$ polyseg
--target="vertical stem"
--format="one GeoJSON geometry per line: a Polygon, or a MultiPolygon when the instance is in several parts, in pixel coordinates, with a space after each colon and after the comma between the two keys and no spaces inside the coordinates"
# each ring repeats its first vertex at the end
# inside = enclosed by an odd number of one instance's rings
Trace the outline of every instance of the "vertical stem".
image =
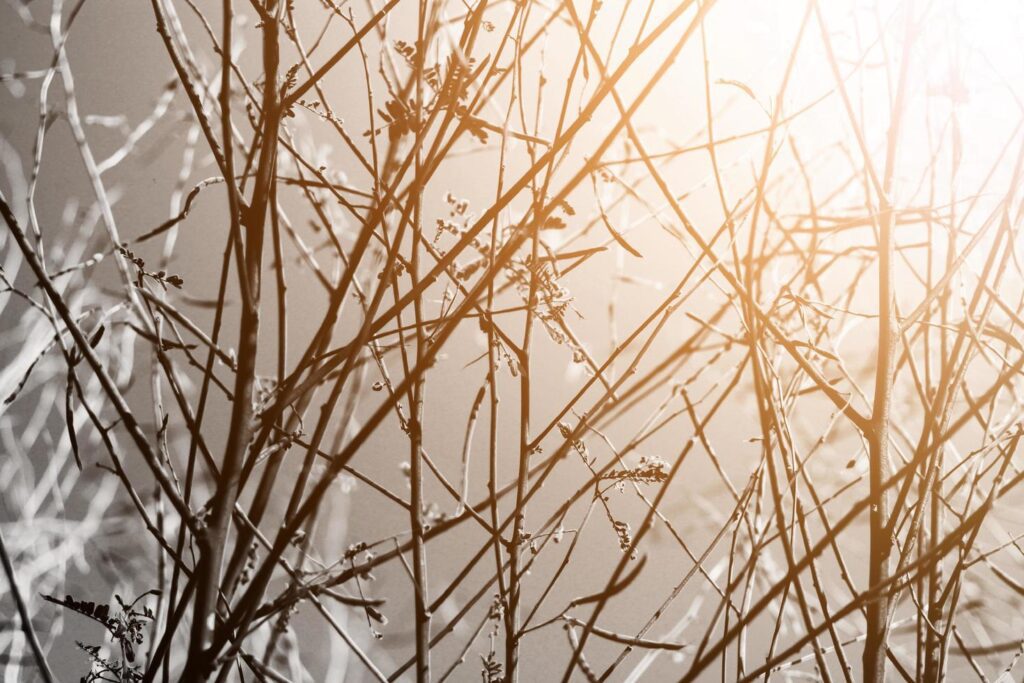
{"type": "MultiPolygon", "coordinates": [[[[260,293],[265,217],[271,198],[271,186],[275,182],[278,130],[281,113],[278,85],[279,48],[278,41],[278,4],[272,0],[266,6],[262,29],[264,74],[261,145],[251,203],[248,207],[241,206],[231,217],[232,226],[239,224],[245,230],[244,262],[240,264],[241,313],[239,327],[239,349],[227,443],[216,492],[211,501],[209,523],[198,537],[200,557],[197,567],[198,581],[194,605],[188,660],[183,674],[184,678],[202,679],[209,675],[213,653],[206,652],[216,621],[216,602],[220,587],[220,576],[227,543],[228,529],[238,492],[237,483],[238,475],[252,436],[254,411],[253,399],[260,321],[260,293]]],[[[231,12],[230,0],[225,0],[223,57],[229,61],[231,12]]],[[[222,75],[222,108],[229,94],[226,80],[231,68],[224,68],[222,75]]],[[[231,138],[227,129],[225,143],[226,158],[230,159],[231,138]]],[[[224,121],[225,128],[229,128],[230,122],[224,121]]]]}
{"type": "MultiPolygon", "coordinates": [[[[869,588],[888,581],[891,573],[890,560],[893,543],[889,533],[889,494],[882,484],[890,472],[888,448],[894,374],[894,364],[898,333],[894,287],[894,260],[895,254],[893,232],[895,216],[890,198],[905,99],[914,31],[913,2],[907,4],[905,32],[899,79],[888,135],[884,173],[880,189],[876,185],[881,211],[878,248],[879,254],[879,315],[874,398],[869,435],[869,493],[871,501],[869,516],[870,539],[869,556],[869,588]]],[[[884,682],[891,598],[887,592],[867,604],[867,630],[863,660],[865,681],[884,682]]]]}
{"type": "MultiPolygon", "coordinates": [[[[423,487],[422,428],[424,379],[422,373],[410,388],[410,478],[411,492],[409,509],[412,540],[415,618],[416,662],[416,680],[420,683],[430,681],[430,639],[431,617],[429,606],[423,520],[423,487]]],[[[419,281],[419,265],[422,198],[423,188],[422,142],[426,120],[423,87],[427,40],[427,2],[422,0],[419,4],[418,33],[414,79],[415,85],[415,115],[417,121],[413,180],[411,200],[413,204],[413,232],[411,239],[410,273],[412,286],[417,286],[419,281]]],[[[423,293],[413,300],[416,335],[416,361],[418,367],[423,363],[425,348],[428,340],[424,332],[422,309],[423,293]]],[[[400,246],[397,242],[394,246],[396,253],[400,246]]]]}
{"type": "MultiPolygon", "coordinates": [[[[936,562],[921,583],[927,587],[927,593],[921,593],[927,599],[923,664],[925,680],[941,680],[942,674],[940,665],[942,645],[941,624],[943,611],[940,596],[942,592],[943,569],[941,560],[936,562]]],[[[935,457],[938,476],[934,477],[930,494],[930,511],[929,528],[927,534],[928,546],[921,551],[930,550],[940,538],[944,514],[942,478],[943,445],[938,443],[935,457]]],[[[940,379],[954,376],[954,362],[949,354],[948,334],[945,327],[949,322],[949,306],[951,291],[947,288],[941,296],[939,305],[940,321],[940,379]]],[[[957,214],[956,189],[957,161],[954,157],[950,174],[950,225],[956,225],[957,214]]],[[[956,231],[948,231],[945,265],[947,273],[953,270],[956,252],[956,231]]],[[[949,386],[949,393],[955,393],[955,386],[949,386]]]]}
{"type": "MultiPolygon", "coordinates": [[[[892,221],[891,213],[883,221],[880,232],[879,247],[879,322],[874,399],[871,426],[868,436],[869,448],[869,493],[871,501],[869,516],[870,543],[869,552],[869,587],[878,585],[889,580],[891,542],[885,536],[888,519],[888,494],[882,485],[888,471],[888,439],[893,381],[893,366],[896,338],[893,311],[892,276],[892,221]]],[[[867,603],[867,629],[863,661],[863,680],[879,683],[885,679],[885,655],[888,625],[888,598],[884,593],[867,603]]]]}
{"type": "MultiPolygon", "coordinates": [[[[840,73],[828,31],[819,6],[814,5],[827,56],[845,109],[865,163],[865,168],[879,202],[878,273],[878,328],[875,381],[871,417],[864,431],[869,447],[869,588],[887,583],[891,573],[890,562],[892,541],[888,534],[888,491],[883,485],[889,471],[889,457],[888,448],[896,343],[898,335],[893,284],[894,249],[893,230],[895,219],[890,197],[905,98],[911,48],[914,36],[913,4],[907,3],[906,26],[898,85],[889,126],[883,175],[879,177],[871,160],[871,154],[840,73]]],[[[878,683],[884,682],[889,622],[889,593],[882,592],[866,605],[866,633],[863,655],[863,680],[878,683]]]]}

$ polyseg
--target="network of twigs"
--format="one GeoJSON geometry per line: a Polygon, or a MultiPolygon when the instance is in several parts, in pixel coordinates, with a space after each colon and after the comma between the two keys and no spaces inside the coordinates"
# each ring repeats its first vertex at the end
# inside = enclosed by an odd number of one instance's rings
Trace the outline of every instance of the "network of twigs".
{"type": "Polygon", "coordinates": [[[10,2],[3,20],[47,47],[48,61],[1,72],[9,112],[32,122],[33,137],[0,141],[6,179],[0,186],[2,314],[0,552],[5,571],[0,666],[56,681],[53,653],[97,621],[103,633],[78,639],[84,680],[630,680],[809,678],[824,680],[1010,680],[1022,651],[1023,528],[1009,509],[1021,482],[1024,273],[1015,250],[1021,218],[1022,111],[1005,111],[997,145],[975,150],[958,118],[966,102],[954,60],[931,69],[952,19],[934,1],[844,10],[811,0],[784,15],[781,60],[759,86],[715,70],[715,41],[753,30],[735,13],[727,32],[713,21],[727,1],[415,0],[340,2],[149,0],[161,76],[129,88],[157,94],[150,112],[134,120],[82,111],[69,44],[105,38],[75,32],[87,2],[10,2]],[[66,134],[89,188],[83,197],[47,182],[50,139],[66,134]],[[153,154],[176,157],[158,192],[139,179],[153,154]],[[687,110],[695,131],[651,113],[668,100],[687,110]],[[121,211],[119,198],[135,194],[150,208],[121,211]],[[132,567],[102,560],[115,549],[132,567]]]}

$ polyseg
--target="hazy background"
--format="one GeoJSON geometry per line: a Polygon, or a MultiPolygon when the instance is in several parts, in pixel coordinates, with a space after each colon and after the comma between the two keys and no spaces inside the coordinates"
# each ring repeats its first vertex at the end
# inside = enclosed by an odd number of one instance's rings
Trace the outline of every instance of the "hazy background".
{"type": "MultiPolygon", "coordinates": [[[[1012,137],[1021,113],[1018,91],[1024,75],[1020,3],[932,1],[915,59],[906,143],[901,150],[896,193],[904,206],[927,203],[920,190],[922,169],[931,162],[929,141],[955,112],[962,156],[958,184],[975,187],[1012,137]]],[[[174,77],[148,2],[137,0],[86,0],[66,44],[78,102],[96,158],[105,159],[159,105],[174,77]]],[[[651,203],[615,209],[616,225],[643,256],[640,260],[613,245],[562,281],[573,297],[574,329],[598,361],[652,309],[693,260],[691,252],[658,224],[674,221],[644,174],[631,167],[623,178],[651,203]]],[[[805,3],[722,0],[711,13],[705,29],[717,139],[766,127],[805,3]]],[[[170,109],[139,142],[130,161],[104,175],[122,237],[138,237],[180,209],[181,190],[215,174],[179,88],[166,102],[170,109]]],[[[862,116],[871,147],[882,152],[893,85],[876,65],[878,49],[899,49],[903,4],[846,1],[822,3],[862,116]],[[883,48],[870,49],[881,32],[883,48]]],[[[483,334],[466,324],[431,374],[427,388],[425,446],[438,466],[456,481],[466,418],[486,368],[473,360],[486,351],[483,334]]],[[[706,142],[703,55],[695,38],[641,109],[636,124],[652,152],[706,142]]],[[[58,231],[82,228],[93,198],[74,141],[60,119],[65,100],[59,77],[50,87],[55,122],[46,138],[36,196],[39,224],[59,242],[58,231]]],[[[213,296],[227,230],[223,189],[205,189],[177,233],[167,269],[184,277],[186,295],[200,299],[213,296]]],[[[130,533],[85,544],[82,562],[62,562],[58,593],[104,595],[146,582],[153,570],[154,544],[132,545],[130,533]]],[[[699,447],[674,485],[664,512],[693,553],[700,554],[731,509],[731,498],[699,447]]],[[[0,84],[0,188],[22,210],[39,118],[38,78],[0,84]]],[[[347,477],[320,523],[321,549],[337,558],[350,543],[377,539],[407,528],[407,514],[347,477]]],[[[832,95],[785,126],[815,172],[811,184],[822,195],[830,192],[855,147],[839,100],[832,95]]],[[[660,526],[647,540],[649,559],[639,587],[604,613],[602,626],[634,632],[693,563],[660,526]]],[[[389,598],[384,638],[375,644],[358,610],[347,614],[349,630],[390,671],[413,652],[408,578],[399,562],[378,570],[369,591],[389,598]]],[[[496,190],[494,145],[469,150],[446,163],[424,193],[426,220],[446,216],[446,193],[486,207],[496,190]]],[[[742,486],[759,460],[756,407],[742,389],[707,431],[732,482],[742,486]]],[[[47,68],[54,54],[48,37],[25,26],[14,7],[45,23],[51,4],[9,0],[0,6],[0,75],[47,68]]],[[[707,154],[699,151],[665,162],[664,171],[700,233],[710,236],[723,219],[707,154]]],[[[583,366],[537,331],[535,423],[543,426],[587,378],[583,366]]],[[[392,418],[352,465],[393,491],[406,493],[407,440],[392,418]]],[[[566,598],[553,598],[541,614],[561,609],[560,601],[601,589],[619,552],[611,528],[584,536],[566,598]]],[[[833,83],[812,21],[783,107],[792,114],[832,91],[833,83]]],[[[300,111],[301,149],[350,185],[366,188],[368,177],[321,121],[300,111]]],[[[847,424],[833,430],[813,466],[823,489],[836,489],[865,470],[859,441],[847,424]]],[[[361,63],[348,58],[323,81],[349,131],[359,135],[369,126],[361,63]]],[[[734,201],[749,189],[764,154],[765,137],[757,134],[719,148],[724,183],[734,201]]],[[[317,616],[303,609],[295,623],[303,651],[322,652],[310,672],[315,680],[339,680],[338,670],[362,681],[363,671],[343,653],[329,653],[317,616]]],[[[567,652],[564,634],[556,625],[524,639],[524,681],[560,676],[567,652]]],[[[572,27],[555,22],[541,56],[531,53],[531,76],[543,71],[548,83],[564,83],[578,44],[572,27]]],[[[458,532],[429,545],[431,576],[453,576],[486,538],[469,522],[458,532]]],[[[867,319],[842,331],[840,347],[846,367],[866,392],[873,381],[874,325],[867,319]]],[[[63,678],[83,674],[86,665],[73,640],[99,640],[99,631],[71,615],[52,640],[51,659],[63,678]]],[[[323,297],[314,278],[296,269],[291,334],[299,340],[319,322],[323,297]]],[[[570,458],[550,479],[527,519],[539,523],[581,480],[585,468],[570,458]]],[[[577,141],[556,177],[565,180],[597,144],[616,112],[606,105],[577,141]]],[[[684,419],[645,443],[643,453],[673,460],[694,431],[684,419]]],[[[637,406],[606,435],[614,444],[627,440],[672,389],[668,385],[637,406]]],[[[513,380],[508,377],[500,441],[510,454],[504,476],[513,474],[517,414],[513,380]]],[[[183,2],[173,2],[208,76],[217,67],[199,23],[183,2]]],[[[658,360],[696,328],[694,320],[680,314],[669,323],[650,354],[658,360]]],[[[707,594],[707,585],[694,581],[662,617],[667,631],[707,594]]],[[[148,355],[140,347],[131,397],[141,414],[149,415],[148,355]]],[[[726,300],[722,290],[707,286],[686,302],[685,311],[699,319],[726,300]]],[[[702,397],[742,355],[735,349],[706,376],[697,377],[688,391],[702,397]]],[[[415,7],[402,2],[388,28],[391,40],[414,35],[415,7]]],[[[581,218],[564,233],[572,235],[595,214],[591,187],[585,182],[571,200],[581,218]]],[[[236,59],[253,79],[258,75],[258,37],[247,25],[238,34],[250,42],[236,59]]],[[[491,572],[489,565],[475,574],[437,616],[444,623],[491,572]]],[[[650,680],[673,680],[683,670],[671,654],[661,654],[646,674],[650,680]]],[[[480,425],[470,500],[484,495],[484,425],[480,425]]],[[[434,655],[442,670],[457,655],[474,616],[434,655]]],[[[831,411],[824,405],[800,413],[809,439],[819,434],[831,411]]],[[[426,498],[450,514],[457,503],[429,476],[426,498]]],[[[624,494],[614,501],[619,515],[637,525],[645,508],[624,494]]],[[[115,270],[109,260],[89,270],[89,278],[103,288],[116,286],[115,270]]],[[[298,207],[292,223],[313,248],[323,242],[298,207]]],[[[896,294],[909,310],[920,297],[921,286],[907,277],[896,294]]],[[[560,91],[554,89],[537,130],[552,133],[560,91]]],[[[779,215],[803,205],[802,187],[780,193],[779,215]]],[[[21,515],[0,484],[0,520],[9,525],[21,515]]],[[[508,173],[513,178],[528,164],[522,143],[514,143],[508,173]]],[[[609,242],[599,224],[576,239],[581,247],[609,242]]],[[[838,236],[836,248],[872,242],[868,230],[838,236]]],[[[220,400],[211,406],[207,424],[226,425],[229,405],[220,400]]],[[[355,236],[352,220],[330,207],[343,241],[355,236]]],[[[593,34],[595,45],[608,45],[616,11],[593,34]]],[[[454,680],[477,680],[478,661],[473,653],[454,680]]],[[[340,24],[326,34],[322,56],[348,34],[340,24]]],[[[618,649],[591,640],[592,658],[610,660],[618,649]]],[[[138,251],[157,263],[167,245],[154,240],[138,251]]],[[[870,310],[877,295],[866,285],[854,304],[870,310]]],[[[185,308],[207,330],[212,316],[208,308],[185,308]]],[[[317,3],[298,2],[297,18],[319,16],[317,3]]],[[[628,78],[620,90],[627,101],[646,83],[628,78]]],[[[1006,636],[1018,635],[1024,619],[1006,614],[1006,636]]],[[[73,487],[65,492],[70,516],[83,509],[73,487]]],[[[0,335],[15,328],[17,307],[5,311],[0,335]]],[[[549,576],[559,557],[539,560],[535,574],[549,576]]],[[[201,0],[196,4],[218,22],[220,3],[201,0]]],[[[646,60],[653,64],[672,44],[667,36],[646,60]]],[[[31,549],[34,541],[22,525],[15,546],[31,549]]],[[[706,563],[717,567],[730,550],[723,543],[706,563]]],[[[1011,167],[1006,164],[991,183],[1002,192],[1011,167]]],[[[358,24],[371,14],[363,3],[350,4],[358,24]]],[[[688,380],[700,367],[679,367],[672,381],[688,380]]],[[[511,222],[528,207],[526,195],[505,216],[511,222]]],[[[605,159],[627,158],[633,150],[617,144],[605,159]]],[[[106,248],[105,237],[93,220],[95,250],[106,248]]],[[[101,447],[90,441],[91,465],[104,459],[101,447]]],[[[56,441],[67,438],[56,420],[47,427],[56,441]]],[[[654,4],[656,17],[675,6],[660,0],[654,4]]],[[[46,458],[46,444],[38,443],[30,457],[46,458]]],[[[754,662],[767,643],[750,642],[754,662]]],[[[10,410],[27,416],[32,406],[16,403],[10,410]]],[[[608,452],[596,438],[589,447],[606,458],[608,452]]],[[[856,212],[859,190],[853,188],[848,205],[856,212]]],[[[855,582],[864,582],[866,569],[853,567],[855,582]]],[[[87,463],[86,479],[105,476],[87,463]]],[[[1020,517],[1009,510],[1001,513],[1012,526],[1020,517]]],[[[171,430],[172,444],[181,444],[184,433],[171,430]]],[[[781,258],[777,265],[781,283],[788,264],[781,258]]],[[[497,3],[490,12],[509,12],[509,4],[497,3]]],[[[10,384],[18,375],[13,369],[0,377],[10,384]]],[[[776,163],[792,165],[788,149],[776,163]]],[[[951,681],[962,664],[951,662],[951,681]]],[[[235,339],[230,322],[223,339],[235,339]]],[[[464,10],[452,1],[452,17],[464,10]]],[[[316,38],[311,20],[307,44],[316,38]]],[[[936,173],[949,172],[940,159],[936,173]]]]}

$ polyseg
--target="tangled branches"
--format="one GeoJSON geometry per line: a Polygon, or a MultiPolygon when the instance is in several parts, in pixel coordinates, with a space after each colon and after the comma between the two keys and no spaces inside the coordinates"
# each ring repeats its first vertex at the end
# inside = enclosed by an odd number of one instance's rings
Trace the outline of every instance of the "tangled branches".
{"type": "Polygon", "coordinates": [[[1014,28],[997,12],[963,24],[961,3],[746,3],[728,0],[334,2],[150,0],[116,20],[151,50],[115,73],[70,59],[80,41],[88,58],[103,60],[102,40],[81,27],[110,9],[9,1],[13,59],[3,62],[0,313],[3,317],[0,544],[12,614],[0,632],[3,667],[92,680],[593,680],[909,679],[1016,677],[1021,628],[1020,520],[1004,512],[1019,500],[1024,272],[1018,257],[1024,118],[1009,75],[977,37],[1014,28]],[[77,637],[89,620],[103,625],[102,639],[77,637]]]}

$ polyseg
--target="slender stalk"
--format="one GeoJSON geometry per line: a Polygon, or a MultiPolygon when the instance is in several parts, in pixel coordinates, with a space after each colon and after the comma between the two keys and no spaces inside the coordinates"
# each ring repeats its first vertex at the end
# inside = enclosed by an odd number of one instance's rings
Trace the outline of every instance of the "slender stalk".
{"type": "Polygon", "coordinates": [[[15,571],[1,530],[0,533],[0,562],[3,566],[4,570],[21,625],[21,629],[32,652],[39,675],[47,683],[52,683],[56,680],[50,667],[35,630],[28,607],[18,584],[15,571]]]}

